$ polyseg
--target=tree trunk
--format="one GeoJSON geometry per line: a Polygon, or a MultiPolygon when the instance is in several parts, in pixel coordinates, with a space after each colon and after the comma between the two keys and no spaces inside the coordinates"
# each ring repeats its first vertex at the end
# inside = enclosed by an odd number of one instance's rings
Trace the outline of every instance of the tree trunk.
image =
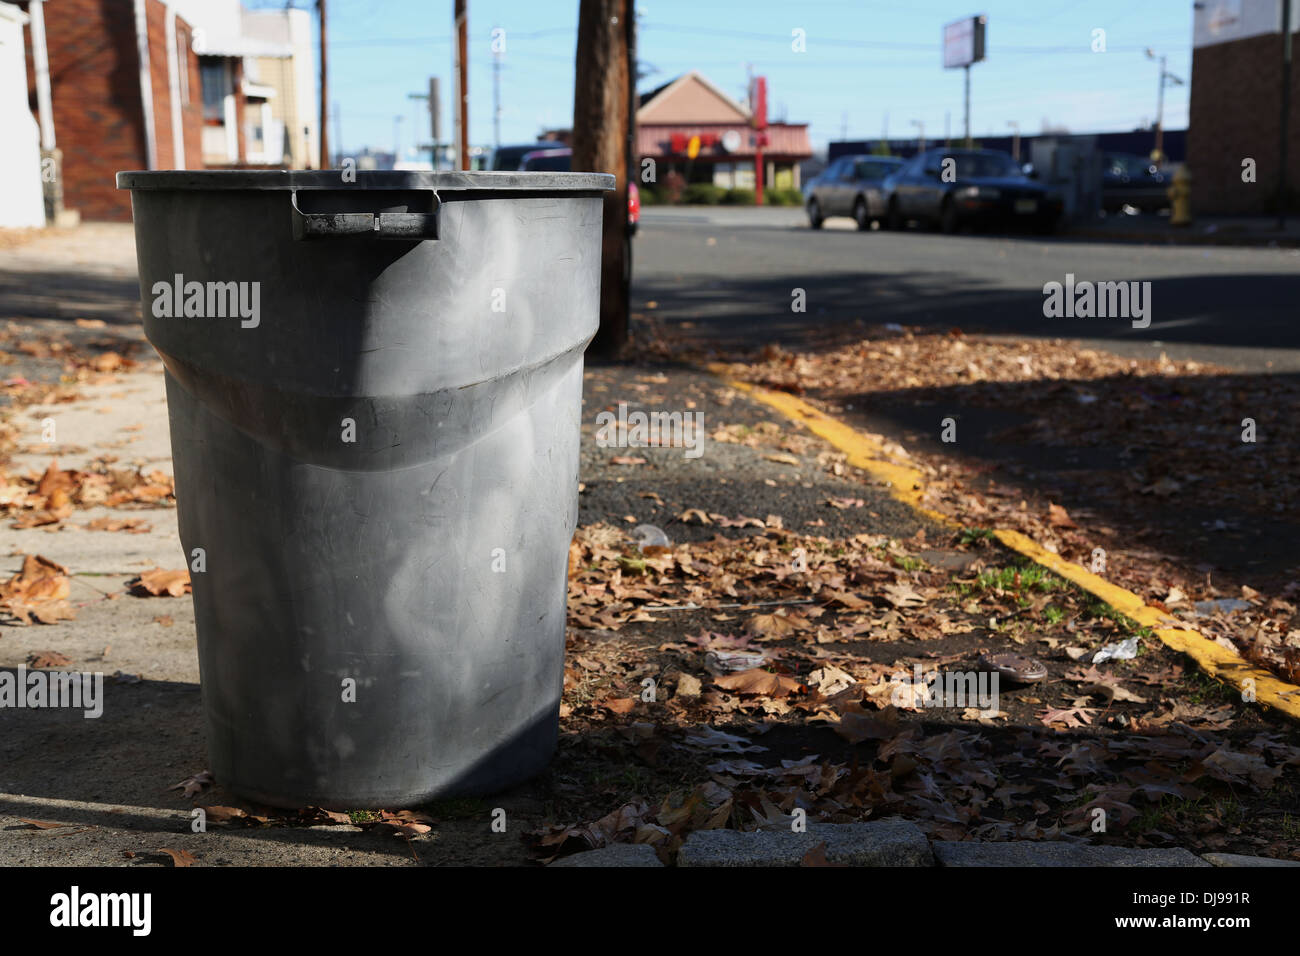
{"type": "Polygon", "coordinates": [[[628,42],[632,21],[634,0],[580,0],[572,145],[572,170],[611,173],[617,177],[616,189],[604,196],[600,326],[589,349],[596,354],[612,355],[627,342],[630,281],[630,239],[627,220],[627,140],[631,99],[628,42]]]}

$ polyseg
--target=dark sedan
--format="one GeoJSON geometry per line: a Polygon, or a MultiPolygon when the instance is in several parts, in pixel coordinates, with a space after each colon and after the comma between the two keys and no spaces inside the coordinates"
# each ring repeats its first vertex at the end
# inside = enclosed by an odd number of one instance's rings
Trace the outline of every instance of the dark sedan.
{"type": "Polygon", "coordinates": [[[811,183],[806,193],[806,208],[811,228],[820,229],[825,219],[832,216],[852,216],[860,230],[869,229],[872,222],[883,217],[886,209],[882,183],[887,176],[901,168],[903,161],[895,157],[864,155],[851,155],[838,158],[811,183]]]}
{"type": "Polygon", "coordinates": [[[1009,154],[991,150],[932,149],[915,156],[884,182],[887,206],[886,224],[892,229],[901,229],[912,219],[938,226],[944,233],[953,233],[964,227],[1005,227],[1028,226],[1040,232],[1053,232],[1060,221],[1063,205],[1061,198],[1041,184],[1028,177],[1009,154]]]}
{"type": "Polygon", "coordinates": [[[1103,166],[1103,209],[1110,213],[1121,212],[1126,206],[1144,212],[1155,212],[1169,207],[1170,203],[1167,193],[1171,178],[1165,169],[1145,157],[1126,154],[1105,154],[1103,166]]]}

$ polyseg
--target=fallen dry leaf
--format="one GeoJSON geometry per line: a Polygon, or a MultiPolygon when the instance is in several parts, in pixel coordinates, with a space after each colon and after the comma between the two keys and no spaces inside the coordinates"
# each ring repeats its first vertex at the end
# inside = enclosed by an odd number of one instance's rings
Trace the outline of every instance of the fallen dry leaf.
{"type": "Polygon", "coordinates": [[[745,695],[780,697],[803,692],[807,689],[798,681],[790,677],[769,672],[759,667],[715,678],[714,685],[745,695]]]}
{"type": "Polygon", "coordinates": [[[157,850],[156,853],[169,856],[172,860],[174,867],[188,867],[198,862],[198,859],[193,854],[186,850],[179,850],[165,847],[157,850]]]}
{"type": "Polygon", "coordinates": [[[213,774],[206,770],[185,779],[167,789],[172,790],[182,790],[183,798],[190,798],[215,782],[213,774]]]}
{"type": "Polygon", "coordinates": [[[72,665],[73,660],[56,651],[47,650],[31,652],[27,659],[28,666],[36,669],[66,667],[72,665]]]}
{"type": "Polygon", "coordinates": [[[166,570],[156,568],[142,574],[128,585],[132,594],[139,596],[163,596],[180,597],[191,591],[190,575],[188,569],[166,570]]]}

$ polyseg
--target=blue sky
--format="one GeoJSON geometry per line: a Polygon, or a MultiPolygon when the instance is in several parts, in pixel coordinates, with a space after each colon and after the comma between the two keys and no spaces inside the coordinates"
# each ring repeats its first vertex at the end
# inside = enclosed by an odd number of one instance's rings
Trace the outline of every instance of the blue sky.
{"type": "MultiPolygon", "coordinates": [[[[1169,72],[1190,80],[1192,0],[858,0],[644,0],[638,3],[641,64],[655,70],[638,84],[644,91],[694,67],[737,99],[744,94],[747,64],[768,77],[771,116],[809,124],[815,149],[822,150],[829,139],[879,137],[887,112],[890,137],[915,135],[914,119],[923,121],[928,139],[943,135],[946,117],[954,137],[962,132],[962,70],[942,70],[940,41],[943,23],[980,12],[988,16],[987,60],[972,67],[972,131],[974,136],[1007,134],[1012,120],[1026,133],[1039,132],[1045,121],[1078,132],[1131,129],[1154,121],[1159,67],[1143,53],[1148,46],[1167,56],[1169,72]],[[792,52],[791,35],[796,28],[806,31],[806,53],[792,52]],[[1105,30],[1106,52],[1092,52],[1093,30],[1105,30]]],[[[443,138],[449,138],[452,0],[329,0],[330,100],[339,104],[343,148],[391,148],[396,134],[409,147],[415,125],[425,140],[428,115],[407,94],[426,90],[431,73],[443,77],[443,138]]],[[[471,137],[474,144],[492,144],[492,69],[490,43],[493,26],[506,30],[506,52],[501,65],[502,142],[530,142],[542,127],[571,125],[578,0],[469,0],[471,137]]],[[[1168,130],[1187,126],[1189,85],[1166,88],[1164,122],[1168,130]]],[[[249,7],[282,7],[286,0],[244,0],[249,7]]]]}

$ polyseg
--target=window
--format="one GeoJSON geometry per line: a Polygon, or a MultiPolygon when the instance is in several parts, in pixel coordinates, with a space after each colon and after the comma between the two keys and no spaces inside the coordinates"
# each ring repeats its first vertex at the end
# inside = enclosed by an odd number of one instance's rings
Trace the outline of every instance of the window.
{"type": "Polygon", "coordinates": [[[209,58],[200,60],[200,71],[203,101],[204,120],[219,123],[224,121],[224,101],[229,89],[225,60],[209,58]]]}

